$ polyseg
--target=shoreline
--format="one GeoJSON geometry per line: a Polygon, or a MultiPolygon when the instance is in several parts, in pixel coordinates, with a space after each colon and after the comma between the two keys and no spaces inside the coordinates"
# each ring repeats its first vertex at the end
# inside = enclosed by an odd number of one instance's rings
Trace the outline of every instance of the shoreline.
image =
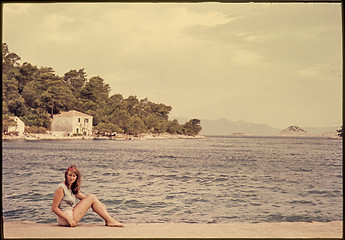
{"type": "Polygon", "coordinates": [[[342,139],[342,137],[333,137],[318,135],[299,136],[297,135],[271,135],[273,136],[267,135],[229,135],[202,135],[192,136],[184,135],[162,134],[143,134],[139,136],[127,135],[121,135],[116,137],[90,136],[71,136],[65,137],[61,136],[57,136],[49,134],[31,134],[31,136],[14,136],[2,135],[2,140],[6,140],[10,141],[15,140],[28,141],[51,140],[104,140],[102,141],[110,140],[114,141],[135,140],[156,140],[179,139],[203,139],[211,137],[239,138],[259,138],[263,137],[274,138],[318,138],[336,140],[342,139]]]}
{"type": "Polygon", "coordinates": [[[314,222],[310,223],[306,222],[285,222],[263,223],[237,223],[215,224],[199,224],[177,223],[163,223],[125,224],[125,228],[107,227],[101,224],[81,224],[74,228],[57,226],[57,224],[47,224],[28,222],[13,221],[13,222],[3,222],[3,236],[6,238],[343,238],[343,221],[325,222],[314,222]]]}
{"type": "Polygon", "coordinates": [[[207,137],[200,135],[195,136],[168,134],[141,134],[137,136],[122,134],[117,135],[119,136],[114,137],[92,136],[60,136],[49,134],[29,134],[31,135],[14,136],[2,135],[2,140],[23,140],[27,141],[50,140],[111,140],[115,141],[128,140],[153,140],[176,139],[203,139],[207,137]]]}

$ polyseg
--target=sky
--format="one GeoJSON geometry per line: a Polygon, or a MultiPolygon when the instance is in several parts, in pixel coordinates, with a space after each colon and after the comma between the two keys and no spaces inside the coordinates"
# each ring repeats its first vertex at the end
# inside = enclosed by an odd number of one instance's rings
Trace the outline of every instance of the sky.
{"type": "Polygon", "coordinates": [[[124,98],[134,95],[139,99],[147,98],[154,103],[163,103],[173,108],[168,118],[193,118],[213,120],[224,118],[233,121],[242,121],[254,123],[264,123],[276,128],[282,129],[292,125],[303,127],[336,127],[342,125],[342,28],[340,3],[138,3],[8,3],[3,5],[3,17],[2,26],[3,42],[7,43],[10,51],[21,56],[21,63],[28,62],[39,67],[52,67],[59,76],[73,69],[84,69],[88,77],[101,76],[111,87],[111,94],[122,94],[124,98]]]}

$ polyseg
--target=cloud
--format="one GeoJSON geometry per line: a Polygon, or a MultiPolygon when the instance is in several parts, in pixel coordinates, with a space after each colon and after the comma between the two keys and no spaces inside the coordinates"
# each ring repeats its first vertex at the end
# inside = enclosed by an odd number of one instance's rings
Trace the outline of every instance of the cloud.
{"type": "Polygon", "coordinates": [[[290,64],[294,62],[297,64],[306,63],[314,63],[318,61],[325,61],[324,56],[331,58],[333,57],[325,52],[330,50],[324,46],[332,47],[335,42],[339,45],[334,47],[339,48],[341,41],[339,37],[340,25],[329,24],[340,21],[339,5],[311,4],[307,4],[299,7],[295,4],[272,4],[262,8],[260,4],[255,12],[247,12],[245,16],[218,25],[210,26],[195,25],[186,27],[183,32],[185,36],[199,40],[204,40],[235,45],[239,48],[244,48],[264,57],[266,61],[285,63],[290,64]],[[339,14],[334,14],[336,10],[339,14]]]}
{"type": "Polygon", "coordinates": [[[175,4],[137,3],[133,4],[117,3],[56,3],[52,4],[4,4],[4,41],[8,43],[11,51],[16,52],[23,60],[39,66],[51,66],[60,76],[72,69],[84,68],[89,77],[100,75],[110,85],[114,93],[120,93],[125,96],[136,95],[140,98],[148,97],[152,101],[165,103],[173,107],[173,114],[178,117],[194,117],[214,119],[221,117],[254,122],[266,122],[277,126],[289,124],[279,121],[290,121],[298,119],[304,109],[312,109],[305,118],[311,124],[324,115],[331,116],[335,119],[341,119],[338,113],[341,106],[341,64],[341,4],[225,4],[221,3],[175,4]],[[328,106],[319,111],[316,109],[322,105],[328,106]],[[320,100],[319,95],[323,95],[326,100],[320,100]]]}

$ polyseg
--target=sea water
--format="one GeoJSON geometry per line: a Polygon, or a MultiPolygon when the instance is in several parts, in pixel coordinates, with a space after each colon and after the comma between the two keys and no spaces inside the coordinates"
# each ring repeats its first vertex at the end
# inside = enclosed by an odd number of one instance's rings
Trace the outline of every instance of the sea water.
{"type": "MultiPolygon", "coordinates": [[[[2,189],[3,215],[6,221],[33,221],[39,223],[56,223],[56,216],[50,209],[56,187],[64,178],[64,172],[69,165],[76,164],[82,173],[82,184],[81,191],[86,194],[93,193],[106,205],[110,214],[123,223],[219,223],[242,222],[279,222],[342,221],[343,196],[342,185],[342,139],[310,138],[256,137],[209,137],[202,139],[138,140],[127,141],[107,140],[103,141],[81,140],[3,141],[2,176],[2,189]]],[[[81,223],[101,223],[102,219],[90,209],[81,223]]]]}

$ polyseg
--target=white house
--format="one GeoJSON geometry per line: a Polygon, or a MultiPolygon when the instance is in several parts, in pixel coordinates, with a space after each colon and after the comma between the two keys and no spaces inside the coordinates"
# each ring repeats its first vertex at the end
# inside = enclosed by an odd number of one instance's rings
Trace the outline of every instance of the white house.
{"type": "Polygon", "coordinates": [[[65,136],[66,135],[72,136],[74,134],[79,134],[83,135],[88,136],[92,135],[92,125],[93,117],[91,116],[75,110],[72,110],[67,112],[62,112],[59,114],[53,116],[51,127],[52,132],[63,132],[65,136]]]}
{"type": "Polygon", "coordinates": [[[17,117],[11,117],[11,119],[13,119],[16,123],[18,125],[14,126],[9,126],[8,128],[8,132],[18,132],[19,137],[20,136],[23,136],[25,129],[25,125],[23,121],[17,117]]]}

